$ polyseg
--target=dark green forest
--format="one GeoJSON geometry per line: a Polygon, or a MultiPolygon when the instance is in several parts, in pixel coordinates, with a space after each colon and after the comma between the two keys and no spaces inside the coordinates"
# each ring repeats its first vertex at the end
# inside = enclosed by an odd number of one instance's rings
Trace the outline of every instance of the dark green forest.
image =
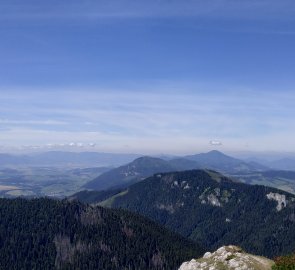
{"type": "Polygon", "coordinates": [[[123,191],[122,189],[110,189],[112,190],[98,191],[90,191],[86,190],[78,192],[68,198],[71,200],[78,200],[85,203],[90,203],[103,201],[123,191]]]}
{"type": "Polygon", "coordinates": [[[177,269],[182,262],[202,255],[203,251],[197,244],[169,231],[161,226],[136,214],[130,213],[124,210],[115,210],[93,207],[75,201],[44,199],[34,199],[28,200],[20,199],[0,199],[0,269],[101,269],[105,270],[112,269],[177,269]]]}
{"type": "Polygon", "coordinates": [[[111,207],[127,209],[146,216],[175,231],[186,237],[199,242],[208,250],[212,250],[224,245],[234,244],[240,246],[248,252],[273,258],[273,257],[289,253],[295,250],[295,199],[294,195],[270,187],[249,185],[235,182],[215,172],[209,171],[196,170],[190,171],[158,174],[132,186],[122,195],[108,200],[111,207]],[[267,198],[268,193],[277,193],[286,197],[287,206],[277,211],[278,202],[267,198]]]}

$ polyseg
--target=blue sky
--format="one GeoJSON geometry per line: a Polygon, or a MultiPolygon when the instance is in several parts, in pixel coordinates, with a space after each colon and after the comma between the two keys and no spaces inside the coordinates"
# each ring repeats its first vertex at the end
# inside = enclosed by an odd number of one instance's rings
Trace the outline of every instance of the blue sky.
{"type": "Polygon", "coordinates": [[[87,144],[94,143],[96,151],[162,153],[189,153],[209,150],[215,148],[226,151],[295,151],[294,133],[295,101],[295,1],[254,0],[170,1],[159,0],[149,1],[112,0],[104,1],[26,1],[0,0],[0,144],[6,147],[29,145],[66,144],[73,142],[87,144]],[[220,146],[209,145],[212,140],[222,142],[220,146]]]}

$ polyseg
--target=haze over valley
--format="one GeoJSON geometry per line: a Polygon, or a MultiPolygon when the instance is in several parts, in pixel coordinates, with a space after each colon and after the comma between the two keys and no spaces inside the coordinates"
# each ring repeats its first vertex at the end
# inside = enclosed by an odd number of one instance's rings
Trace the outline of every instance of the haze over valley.
{"type": "Polygon", "coordinates": [[[2,197],[32,196],[33,197],[48,196],[62,198],[83,190],[103,190],[120,188],[142,180],[156,173],[188,170],[197,169],[209,169],[218,171],[232,177],[238,181],[251,184],[264,185],[278,188],[295,194],[295,170],[290,161],[288,169],[285,168],[287,163],[280,167],[281,160],[261,164],[255,161],[239,159],[226,155],[219,151],[214,150],[207,153],[202,153],[194,155],[179,156],[163,155],[159,157],[154,157],[137,154],[118,154],[91,152],[66,152],[56,151],[26,154],[1,154],[0,179],[0,193],[2,197]]]}

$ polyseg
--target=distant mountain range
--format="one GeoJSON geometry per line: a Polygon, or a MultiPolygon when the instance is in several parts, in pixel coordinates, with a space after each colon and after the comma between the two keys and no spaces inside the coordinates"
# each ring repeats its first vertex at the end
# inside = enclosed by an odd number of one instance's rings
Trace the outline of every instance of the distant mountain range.
{"type": "MultiPolygon", "coordinates": [[[[47,166],[55,166],[59,167],[63,166],[82,167],[120,166],[131,162],[135,159],[144,156],[140,154],[105,153],[97,152],[84,152],[50,151],[42,152],[26,154],[14,154],[0,153],[0,167],[26,167],[30,166],[34,167],[47,166]]],[[[173,160],[177,161],[190,160],[196,162],[191,167],[198,163],[199,168],[209,168],[231,173],[243,170],[246,171],[274,169],[279,170],[295,170],[295,157],[290,157],[282,158],[277,160],[269,161],[253,157],[246,160],[246,161],[226,155],[218,151],[214,150],[207,153],[204,153],[179,157],[163,155],[157,157],[164,160],[173,160]]],[[[190,166],[186,164],[183,166],[190,166]]]]}
{"type": "Polygon", "coordinates": [[[168,172],[198,169],[211,169],[230,174],[241,172],[260,171],[268,168],[266,167],[255,163],[247,163],[238,159],[233,158],[217,151],[211,151],[211,152],[189,156],[181,157],[168,160],[164,160],[159,158],[149,157],[141,157],[126,165],[111,170],[99,176],[85,185],[84,187],[89,189],[100,190],[111,188],[116,188],[130,185],[156,173],[163,172],[168,172]]]}
{"type": "Polygon", "coordinates": [[[284,159],[275,160],[277,161],[268,162],[267,165],[268,166],[274,169],[285,170],[291,170],[295,171],[295,158],[282,158],[284,159]]]}
{"type": "Polygon", "coordinates": [[[113,166],[118,166],[130,162],[141,155],[133,154],[116,154],[110,153],[88,152],[73,152],[53,151],[48,152],[23,155],[0,154],[0,167],[28,167],[30,166],[34,167],[47,166],[60,167],[64,166],[73,167],[90,167],[113,166]]]}
{"type": "MultiPolygon", "coordinates": [[[[0,154],[0,196],[33,196],[43,194],[62,197],[64,194],[68,195],[73,192],[83,189],[95,190],[120,189],[142,180],[156,173],[188,170],[197,169],[210,169],[218,171],[245,183],[266,185],[278,188],[295,194],[295,178],[291,171],[281,170],[275,170],[252,160],[244,161],[224,154],[215,150],[211,152],[181,157],[165,156],[161,158],[135,155],[131,154],[115,154],[91,152],[83,152],[79,153],[71,152],[54,151],[27,155],[20,155],[0,154]]],[[[285,163],[281,160],[281,168],[285,163]]],[[[289,162],[293,161],[290,157],[289,162]]],[[[288,168],[287,164],[284,168],[288,168]]]]}
{"type": "Polygon", "coordinates": [[[119,269],[129,269],[156,270],[177,269],[183,261],[196,257],[200,257],[203,253],[203,249],[197,244],[180,236],[149,220],[138,215],[122,210],[112,210],[99,207],[93,207],[76,202],[41,199],[28,200],[22,199],[0,199],[0,237],[1,241],[0,248],[0,269],[102,269],[106,270],[119,269]]]}
{"type": "Polygon", "coordinates": [[[147,157],[141,157],[126,165],[111,170],[107,172],[100,175],[100,176],[89,182],[83,187],[96,190],[104,190],[110,188],[116,188],[129,185],[144,179],[145,178],[152,175],[157,172],[164,172],[175,171],[178,169],[169,161],[163,160],[159,158],[147,157]]]}
{"type": "Polygon", "coordinates": [[[197,162],[199,164],[199,168],[206,168],[216,170],[221,172],[230,174],[240,172],[259,171],[268,169],[267,167],[255,162],[246,162],[226,155],[219,151],[214,150],[207,153],[203,153],[194,155],[186,156],[183,158],[197,162]]]}
{"type": "MultiPolygon", "coordinates": [[[[294,153],[292,156],[280,157],[281,158],[275,157],[271,157],[271,159],[264,157],[249,157],[244,161],[248,162],[253,162],[261,164],[269,168],[276,170],[282,170],[295,171],[295,160],[294,153]]],[[[283,155],[282,153],[281,156],[283,155]]]]}
{"type": "Polygon", "coordinates": [[[108,199],[104,199],[100,204],[107,207],[122,208],[144,215],[189,238],[200,242],[209,250],[223,245],[234,244],[240,246],[250,253],[271,257],[295,251],[295,195],[276,189],[268,187],[238,183],[216,172],[207,170],[194,170],[181,172],[163,173],[158,173],[138,183],[131,185],[127,189],[110,196],[108,199]]]}

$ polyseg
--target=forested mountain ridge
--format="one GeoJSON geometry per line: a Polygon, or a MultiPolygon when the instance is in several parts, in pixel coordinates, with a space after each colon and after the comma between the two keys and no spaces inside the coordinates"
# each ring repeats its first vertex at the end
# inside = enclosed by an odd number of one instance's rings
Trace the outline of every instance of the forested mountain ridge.
{"type": "Polygon", "coordinates": [[[267,170],[268,168],[258,163],[250,162],[246,162],[236,158],[234,158],[216,150],[209,151],[211,152],[192,155],[186,156],[183,158],[197,162],[199,164],[199,168],[204,168],[216,170],[220,172],[232,174],[238,172],[243,172],[256,171],[267,170]]]}
{"type": "Polygon", "coordinates": [[[146,156],[135,159],[134,161],[125,165],[111,170],[101,175],[84,185],[85,188],[97,190],[104,190],[110,188],[116,188],[130,185],[156,173],[179,171],[198,169],[213,169],[221,172],[232,173],[243,172],[258,171],[268,168],[258,164],[254,165],[226,155],[218,151],[211,151],[207,153],[175,158],[169,160],[165,160],[158,158],[146,156]]]}
{"type": "Polygon", "coordinates": [[[159,158],[149,157],[141,157],[126,165],[118,167],[103,174],[99,176],[93,180],[87,183],[84,187],[89,189],[102,190],[131,184],[139,181],[158,172],[166,172],[173,171],[177,170],[175,166],[170,164],[166,161],[159,158]]]}
{"type": "Polygon", "coordinates": [[[0,269],[101,269],[105,270],[112,269],[177,269],[181,263],[185,260],[202,255],[202,249],[196,244],[176,234],[171,232],[159,225],[138,215],[123,210],[107,209],[85,205],[76,201],[70,202],[65,200],[61,201],[48,199],[0,199],[0,269]]]}
{"type": "Polygon", "coordinates": [[[240,246],[250,253],[271,257],[292,252],[295,248],[295,232],[294,228],[295,222],[295,196],[289,193],[269,187],[249,185],[235,182],[214,171],[194,170],[190,171],[157,174],[129,187],[125,192],[110,198],[101,203],[112,207],[128,209],[146,216],[191,239],[201,242],[208,250],[231,244],[240,246]]]}

